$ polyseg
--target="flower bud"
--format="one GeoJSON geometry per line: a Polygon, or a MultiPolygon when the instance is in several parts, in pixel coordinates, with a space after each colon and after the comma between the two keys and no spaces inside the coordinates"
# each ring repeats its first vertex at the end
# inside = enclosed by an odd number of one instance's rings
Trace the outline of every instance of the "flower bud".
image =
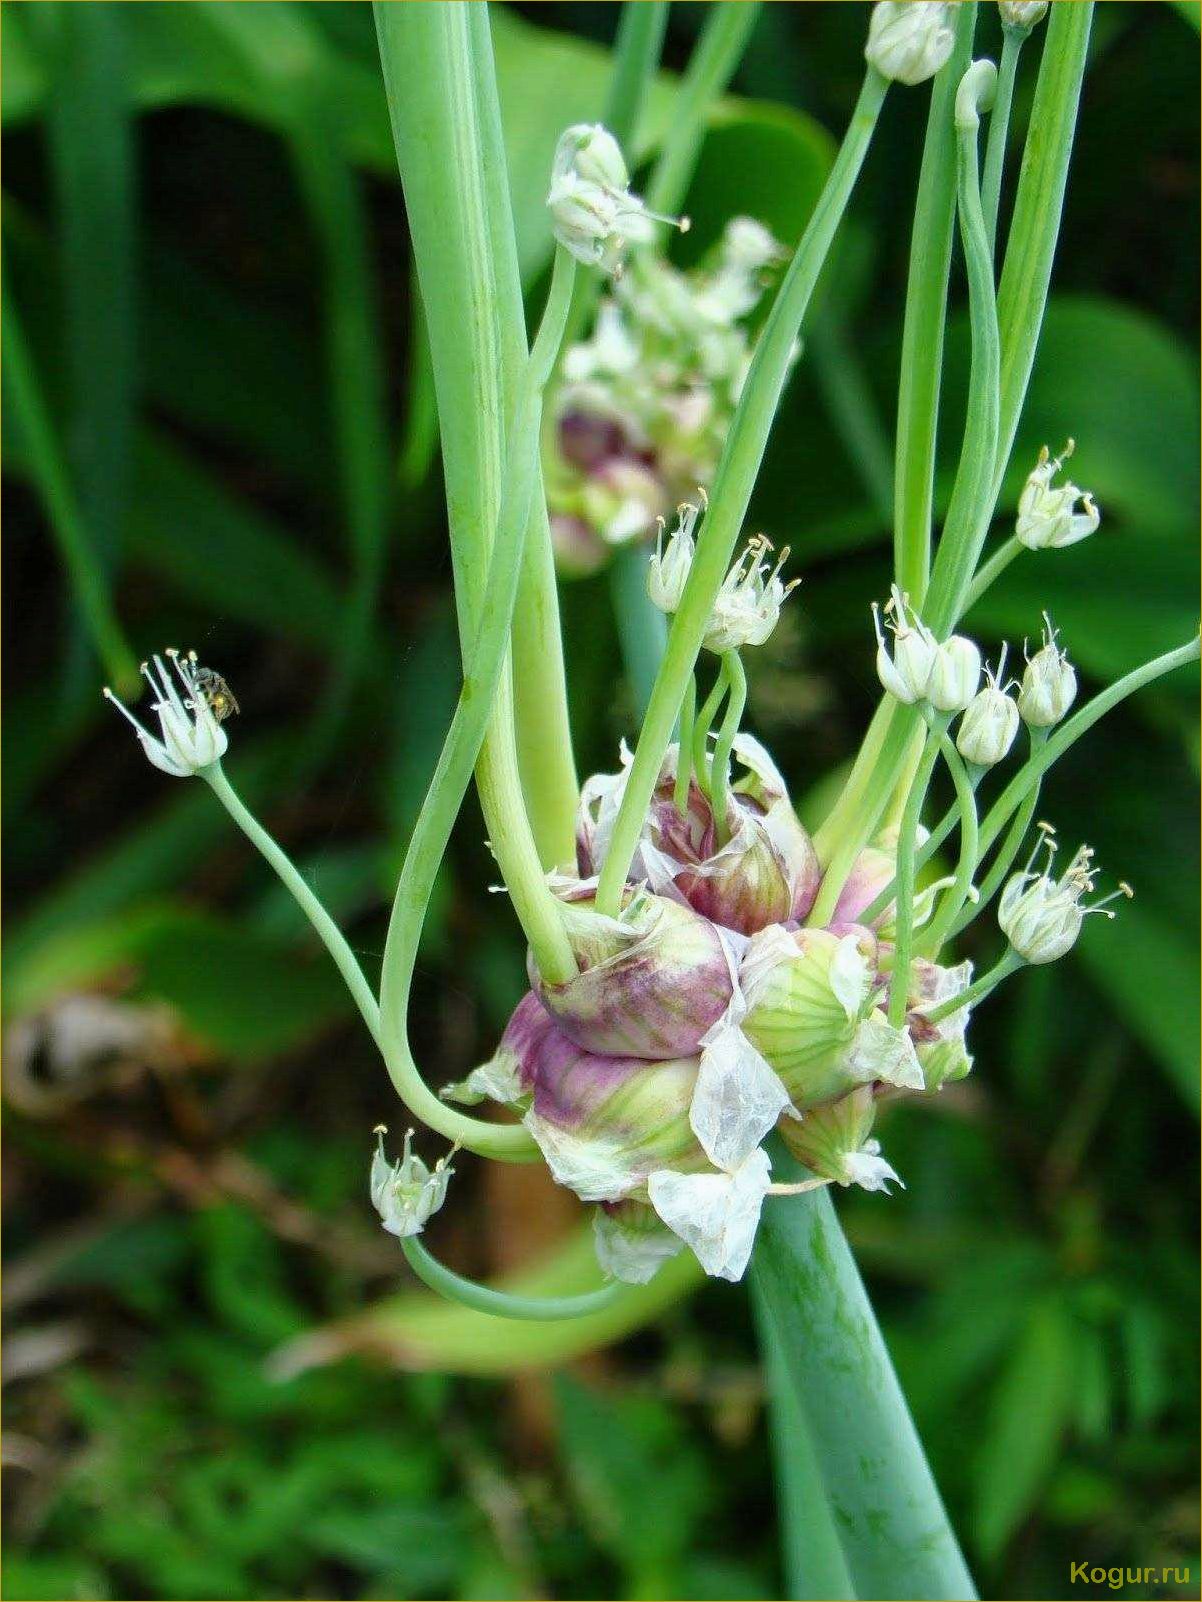
{"type": "Polygon", "coordinates": [[[1016,525],[1016,536],[1020,543],[1032,550],[1065,548],[1081,541],[1096,531],[1100,524],[1100,512],[1089,493],[1083,491],[1070,481],[1058,487],[1051,482],[1076,446],[1070,438],[1058,458],[1050,459],[1046,445],[1041,450],[1036,468],[1032,470],[1020,495],[1016,525]],[[1079,500],[1083,509],[1079,512],[1074,509],[1079,500]]]}
{"type": "MultiPolygon", "coordinates": [[[[714,924],[747,935],[772,924],[800,920],[807,915],[818,893],[820,869],[812,841],[794,813],[784,781],[765,749],[750,736],[740,734],[732,749],[745,774],[728,791],[727,843],[719,848],[711,803],[695,782],[691,782],[683,816],[674,801],[678,750],[669,748],[629,876],[635,882],[645,882],[659,895],[683,901],[714,924]]],[[[624,750],[622,774],[593,776],[583,785],[577,829],[578,868],[585,877],[600,871],[624,790],[629,753],[624,750]]]]}
{"type": "Polygon", "coordinates": [[[683,904],[636,890],[617,919],[597,914],[591,900],[565,903],[562,910],[566,931],[580,972],[562,984],[546,984],[531,962],[531,986],[566,1036],[587,1051],[609,1056],[667,1060],[697,1053],[701,1038],[727,1010],[733,993],[732,965],[717,928],[683,904]]]}
{"type": "Polygon", "coordinates": [[[706,648],[717,654],[763,644],[770,636],[778,622],[782,604],[800,581],[796,579],[784,583],[779,576],[790,549],[785,547],[771,571],[768,558],[773,546],[762,534],[751,540],[726,577],[715,599],[703,641],[706,648]]]}
{"type": "Polygon", "coordinates": [[[866,932],[838,936],[826,930],[800,929],[790,933],[776,927],[751,938],[740,968],[740,981],[748,1008],[742,1031],[781,1080],[793,1106],[801,1111],[841,1094],[859,1084],[882,1080],[910,1088],[922,1088],[924,1080],[907,1033],[890,1027],[881,1011],[872,1005],[872,992],[877,983],[874,938],[866,932]]]}
{"type": "Polygon", "coordinates": [[[888,1191],[889,1182],[902,1183],[893,1169],[880,1155],[880,1143],[869,1138],[875,1115],[875,1097],[871,1086],[864,1085],[837,1099],[813,1108],[799,1121],[783,1120],[780,1129],[785,1145],[815,1176],[844,1186],[857,1185],[867,1190],[888,1191]]]}
{"type": "Polygon", "coordinates": [[[952,713],[965,710],[976,693],[981,673],[981,658],[979,649],[969,638],[953,635],[936,648],[927,684],[926,696],[931,705],[939,711],[952,713]]]}
{"type": "Polygon", "coordinates": [[[1051,727],[1062,720],[1074,702],[1077,690],[1076,674],[1068,660],[1067,653],[1058,649],[1055,642],[1057,632],[1045,613],[1042,648],[1032,657],[1028,658],[1017,703],[1020,716],[1029,727],[1042,728],[1051,727]]]}
{"type": "Polygon", "coordinates": [[[1024,33],[1028,33],[1041,21],[1048,11],[1049,0],[999,0],[998,8],[1003,26],[1010,29],[1020,30],[1024,33]]]}
{"type": "Polygon", "coordinates": [[[874,602],[872,609],[873,620],[878,646],[876,666],[883,688],[904,704],[913,704],[925,698],[938,647],[934,637],[913,612],[901,591],[894,585],[884,611],[887,626],[894,635],[893,654],[890,658],[882,626],[880,610],[874,602]]]}
{"type": "Polygon", "coordinates": [[[1019,710],[1003,684],[1006,650],[1004,646],[997,669],[986,668],[987,683],[968,705],[961,720],[956,737],[957,751],[969,762],[981,768],[991,767],[1003,760],[1008,753],[1016,736],[1020,720],[1019,710]]]}
{"type": "Polygon", "coordinates": [[[219,761],[228,748],[228,737],[221,723],[239,707],[224,680],[212,670],[200,666],[193,651],[183,657],[171,648],[165,653],[172,667],[168,671],[158,654],[140,666],[154,697],[151,708],[159,722],[160,737],[155,737],[107,686],[103,693],[134,728],[144,752],[152,765],[171,776],[184,777],[195,775],[219,761]]]}
{"type": "Polygon", "coordinates": [[[941,0],[879,0],[872,10],[865,59],[886,78],[914,86],[933,76],[945,63],[952,50],[954,35],[949,25],[950,7],[941,0]]]}
{"type": "Polygon", "coordinates": [[[447,1157],[439,1159],[432,1170],[411,1150],[413,1131],[406,1131],[401,1160],[390,1165],[384,1153],[383,1144],[384,1126],[377,1126],[378,1145],[370,1169],[370,1192],[372,1203],[380,1214],[384,1229],[398,1238],[410,1237],[421,1232],[430,1216],[442,1207],[453,1172],[447,1157]]]}
{"type": "Polygon", "coordinates": [[[917,957],[911,965],[907,1003],[907,1022],[928,1091],[935,1091],[944,1084],[962,1079],[970,1072],[973,1060],[966,1047],[966,1033],[970,1008],[962,1007],[933,1024],[923,1014],[965,990],[972,979],[972,963],[967,961],[955,967],[944,967],[917,957]]]}
{"type": "Polygon", "coordinates": [[[665,1261],[679,1254],[684,1242],[664,1224],[650,1205],[633,1199],[599,1204],[593,1216],[594,1244],[599,1264],[605,1273],[623,1282],[641,1284],[653,1278],[665,1261]]]}
{"type": "Polygon", "coordinates": [[[679,607],[692,562],[695,546],[693,531],[700,511],[697,506],[686,504],[678,507],[678,524],[669,537],[666,552],[663,544],[664,522],[660,519],[655,552],[649,560],[647,583],[648,596],[658,610],[672,615],[679,607]]]}
{"type": "Polygon", "coordinates": [[[1023,872],[1013,876],[1004,887],[998,910],[998,923],[1016,954],[1030,964],[1041,964],[1060,959],[1076,942],[1086,916],[1096,912],[1113,919],[1107,904],[1120,896],[1130,897],[1133,893],[1125,882],[1109,895],[1090,905],[1083,904],[1082,897],[1093,890],[1097,871],[1092,865],[1093,850],[1082,844],[1059,881],[1051,879],[1050,870],[1056,849],[1053,829],[1040,824],[1041,835],[1023,872]],[[1047,862],[1042,872],[1031,871],[1040,850],[1047,850],[1047,862]]]}

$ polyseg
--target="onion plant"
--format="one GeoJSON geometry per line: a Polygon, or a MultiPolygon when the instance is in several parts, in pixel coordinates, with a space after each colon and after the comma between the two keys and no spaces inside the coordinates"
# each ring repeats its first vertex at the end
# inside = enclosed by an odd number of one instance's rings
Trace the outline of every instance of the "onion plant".
{"type": "Polygon", "coordinates": [[[378,992],[300,872],[237,796],[222,768],[234,695],[214,670],[172,650],[143,668],[153,696],[150,721],[121,706],[157,769],[202,779],[292,892],[344,977],[403,1107],[439,1155],[418,1156],[411,1131],[392,1160],[381,1128],[370,1171],[370,1197],[415,1272],[438,1293],[508,1319],[568,1320],[619,1301],[685,1251],[715,1278],[750,1281],[773,1389],[781,1495],[790,1519],[791,1595],[969,1597],[972,1588],[830,1199],[834,1186],[885,1192],[899,1179],[872,1131],[880,1104],[901,1095],[929,1097],[970,1072],[970,1013],[1021,967],[1062,957],[1091,913],[1110,918],[1126,884],[1099,895],[1092,850],[1081,844],[1058,874],[1055,828],[1034,818],[1048,769],[1118,701],[1199,657],[1196,637],[1077,704],[1077,679],[1052,619],[1012,679],[1006,651],[987,669],[967,627],[974,602],[1013,560],[1041,562],[1099,528],[1100,508],[1064,474],[1073,443],[1030,464],[1012,533],[990,545],[998,497],[1039,341],[1086,59],[1092,5],[1002,3],[1002,65],[972,57],[977,5],[882,0],[868,15],[862,86],[824,188],[790,257],[757,218],[732,218],[710,256],[685,273],[667,259],[710,107],[733,73],[755,18],[755,6],[714,4],[654,166],[638,191],[626,162],[664,33],[663,4],[625,7],[605,124],[569,126],[548,159],[546,227],[554,258],[533,334],[527,333],[485,5],[444,1],[377,6],[379,47],[436,388],[462,668],[459,700],[397,883],[378,992]],[[739,543],[783,391],[803,350],[807,312],[891,96],[927,84],[930,106],[916,194],[898,391],[891,593],[865,599],[863,652],[874,657],[883,695],[840,791],[814,834],[802,827],[774,758],[745,728],[748,672],[797,580],[764,534],[739,543]],[[407,1036],[416,954],[436,875],[473,774],[498,871],[529,948],[529,984],[491,1058],[437,1093],[407,1036]],[[432,1257],[420,1237],[467,1153],[502,1162],[541,1162],[592,1209],[598,1270],[595,1290],[527,1298],[468,1281],[432,1257]],[[644,710],[615,771],[578,780],[571,746],[555,564],[612,564],[644,710]],[[942,419],[962,440],[947,512],[936,527],[934,467],[948,283],[957,236],[967,278],[972,365],[965,414],[942,419]],[[1012,97],[1038,29],[1043,48],[1008,231],[999,227],[1012,97]],[[953,951],[968,921],[992,915],[999,929],[997,960],[980,976],[953,951]],[[942,766],[956,798],[943,818],[928,815],[930,782],[942,766]],[[923,872],[948,847],[946,873],[923,872]]]}

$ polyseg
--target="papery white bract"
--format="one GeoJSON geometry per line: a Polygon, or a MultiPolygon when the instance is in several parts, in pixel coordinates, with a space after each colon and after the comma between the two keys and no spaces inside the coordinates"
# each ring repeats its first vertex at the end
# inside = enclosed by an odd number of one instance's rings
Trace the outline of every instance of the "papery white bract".
{"type": "Polygon", "coordinates": [[[133,726],[146,756],[155,767],[172,776],[189,777],[218,762],[228,749],[228,738],[197,679],[201,671],[194,652],[183,657],[172,648],[165,653],[171,665],[170,671],[158,655],[140,666],[154,697],[151,708],[158,720],[160,735],[155,737],[106,685],[103,693],[133,726]]]}
{"type": "Polygon", "coordinates": [[[647,1189],[652,1206],[664,1222],[692,1249],[706,1273],[735,1282],[741,1278],[749,1261],[762,1206],[770,1184],[770,1162],[762,1148],[755,1149],[738,1169],[729,1173],[687,1174],[664,1170],[650,1174],[647,1189]]]}
{"type": "Polygon", "coordinates": [[[383,1148],[384,1126],[377,1126],[378,1145],[372,1160],[370,1175],[370,1192],[372,1203],[380,1214],[383,1228],[398,1239],[420,1234],[428,1219],[443,1206],[453,1171],[449,1157],[440,1158],[432,1170],[411,1150],[413,1131],[406,1131],[401,1159],[390,1165],[383,1148]]]}
{"type": "Polygon", "coordinates": [[[1070,438],[1058,457],[1052,459],[1046,446],[1041,449],[1037,465],[1030,474],[1020,495],[1015,531],[1019,543],[1032,550],[1059,549],[1076,544],[1096,531],[1100,524],[1100,512],[1091,495],[1070,481],[1055,487],[1053,480],[1075,448],[1075,442],[1070,438]]]}

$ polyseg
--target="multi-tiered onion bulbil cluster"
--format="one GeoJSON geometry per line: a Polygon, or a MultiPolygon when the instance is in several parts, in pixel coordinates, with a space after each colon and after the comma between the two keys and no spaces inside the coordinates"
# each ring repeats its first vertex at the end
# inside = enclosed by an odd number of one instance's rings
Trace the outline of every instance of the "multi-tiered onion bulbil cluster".
{"type": "Polygon", "coordinates": [[[752,343],[747,324],[784,252],[766,228],[748,216],[731,220],[715,250],[697,267],[682,272],[651,250],[640,250],[600,305],[592,337],[566,351],[543,456],[546,486],[558,564],[564,573],[584,573],[602,566],[619,546],[650,537],[658,522],[678,502],[711,481],[751,359],[752,343]]]}

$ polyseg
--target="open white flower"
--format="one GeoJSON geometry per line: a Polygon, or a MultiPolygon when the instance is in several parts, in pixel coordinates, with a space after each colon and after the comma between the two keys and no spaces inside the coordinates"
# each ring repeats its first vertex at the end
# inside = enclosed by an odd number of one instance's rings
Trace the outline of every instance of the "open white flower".
{"type": "Polygon", "coordinates": [[[886,625],[894,636],[893,653],[890,657],[881,620],[881,610],[874,601],[872,607],[873,623],[878,645],[876,664],[878,675],[884,689],[905,705],[924,700],[939,646],[933,634],[920,620],[897,585],[892,585],[890,599],[883,608],[886,625]]]}
{"type": "Polygon", "coordinates": [[[1041,964],[1059,959],[1074,945],[1087,915],[1098,912],[1110,919],[1117,915],[1107,905],[1119,897],[1132,897],[1132,888],[1125,883],[1099,901],[1085,906],[1082,897],[1093,890],[1098,870],[1092,866],[1093,849],[1082,844],[1059,880],[1052,879],[1050,871],[1057,847],[1052,827],[1041,823],[1040,836],[1023,871],[1013,876],[1002,891],[997,920],[1014,951],[1028,963],[1041,964]],[[1048,859],[1041,872],[1033,871],[1034,860],[1045,849],[1048,859]]]}
{"type": "Polygon", "coordinates": [[[373,1156],[370,1173],[370,1196],[387,1232],[399,1238],[420,1234],[428,1219],[443,1206],[452,1173],[449,1156],[439,1159],[432,1170],[411,1150],[413,1131],[406,1131],[401,1159],[390,1165],[383,1148],[384,1126],[377,1126],[377,1149],[373,1156]]]}
{"type": "Polygon", "coordinates": [[[800,581],[795,579],[785,583],[779,575],[789,555],[788,546],[783,550],[774,567],[770,567],[771,544],[762,534],[752,538],[727,575],[715,599],[703,642],[706,648],[718,654],[764,643],[775,629],[783,602],[800,581]]]}
{"type": "Polygon", "coordinates": [[[228,748],[228,738],[211,703],[210,684],[220,685],[226,698],[224,704],[230,711],[237,708],[223,682],[212,671],[200,668],[194,651],[183,657],[172,648],[165,653],[172,667],[168,669],[158,655],[140,666],[154,697],[151,708],[159,720],[159,738],[152,734],[107,685],[103,693],[133,726],[146,756],[155,767],[172,776],[189,777],[217,762],[228,748]]]}
{"type": "Polygon", "coordinates": [[[1052,482],[1075,448],[1075,442],[1070,438],[1058,457],[1051,459],[1047,446],[1042,447],[1036,467],[1032,470],[1020,495],[1015,532],[1020,543],[1030,550],[1059,549],[1073,545],[1093,534],[1099,526],[1101,514],[1091,495],[1069,480],[1057,487],[1052,482]]]}
{"type": "MultiPolygon", "coordinates": [[[[695,549],[693,532],[701,510],[697,505],[683,504],[678,509],[678,520],[664,547],[664,521],[660,518],[655,551],[649,561],[647,584],[649,598],[658,609],[667,614],[673,614],[679,607],[691,566],[695,549]]],[[[704,505],[704,491],[700,496],[704,505]]]]}
{"type": "Polygon", "coordinates": [[[556,239],[579,261],[612,272],[617,269],[627,243],[645,243],[653,237],[655,222],[672,223],[684,230],[688,222],[650,213],[641,198],[629,190],[629,174],[620,148],[614,137],[600,124],[577,124],[569,127],[559,139],[552,166],[552,177],[546,203],[551,212],[556,239]]]}

